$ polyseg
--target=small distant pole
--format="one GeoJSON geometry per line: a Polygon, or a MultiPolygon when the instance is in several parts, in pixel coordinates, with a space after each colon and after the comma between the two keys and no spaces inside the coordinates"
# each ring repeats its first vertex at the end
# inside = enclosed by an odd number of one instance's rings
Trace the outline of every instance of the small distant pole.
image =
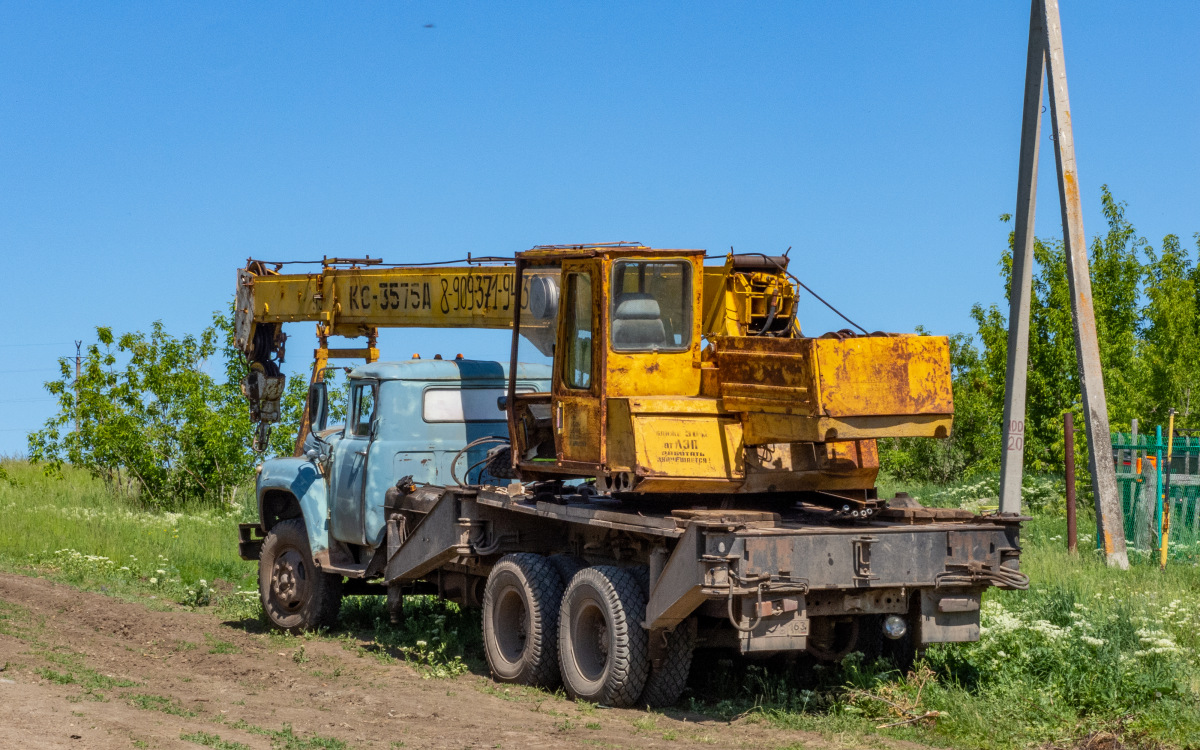
{"type": "Polygon", "coordinates": [[[1165,570],[1167,561],[1170,526],[1171,503],[1170,494],[1170,487],[1172,467],[1172,454],[1175,411],[1172,407],[1169,411],[1169,421],[1167,439],[1167,454],[1165,464],[1165,473],[1163,485],[1162,528],[1160,543],[1160,570],[1165,570]]]}
{"type": "Polygon", "coordinates": [[[75,375],[74,389],[75,391],[75,412],[74,416],[75,426],[75,432],[79,433],[79,382],[81,374],[81,340],[76,340],[75,375]]]}
{"type": "Polygon", "coordinates": [[[1066,486],[1066,500],[1068,551],[1073,554],[1077,553],[1076,487],[1075,479],[1074,434],[1073,416],[1072,412],[1065,412],[1064,417],[1065,478],[1066,486]]]}
{"type": "Polygon", "coordinates": [[[1156,425],[1155,478],[1155,492],[1154,515],[1152,528],[1153,534],[1153,540],[1157,543],[1161,540],[1162,530],[1163,504],[1163,429],[1161,425],[1156,425]]]}

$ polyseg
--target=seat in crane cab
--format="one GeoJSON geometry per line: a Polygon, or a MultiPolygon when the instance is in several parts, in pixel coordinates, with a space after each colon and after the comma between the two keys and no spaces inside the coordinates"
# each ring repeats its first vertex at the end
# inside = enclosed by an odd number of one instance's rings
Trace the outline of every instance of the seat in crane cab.
{"type": "Polygon", "coordinates": [[[613,312],[612,329],[612,340],[615,347],[622,348],[637,348],[666,345],[666,330],[662,319],[660,305],[653,295],[646,293],[626,293],[619,296],[613,312]]]}

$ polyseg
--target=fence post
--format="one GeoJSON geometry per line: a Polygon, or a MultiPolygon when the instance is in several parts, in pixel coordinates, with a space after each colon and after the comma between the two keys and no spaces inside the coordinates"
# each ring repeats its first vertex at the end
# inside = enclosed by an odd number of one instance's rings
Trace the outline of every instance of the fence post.
{"type": "Polygon", "coordinates": [[[1156,488],[1154,510],[1153,539],[1155,548],[1161,539],[1162,529],[1163,489],[1163,481],[1162,466],[1163,458],[1162,425],[1157,425],[1156,430],[1156,453],[1155,470],[1156,488]]]}
{"type": "Polygon", "coordinates": [[[1074,435],[1073,414],[1069,411],[1064,413],[1064,432],[1065,466],[1068,551],[1073,554],[1077,552],[1076,492],[1075,479],[1074,435]]]}

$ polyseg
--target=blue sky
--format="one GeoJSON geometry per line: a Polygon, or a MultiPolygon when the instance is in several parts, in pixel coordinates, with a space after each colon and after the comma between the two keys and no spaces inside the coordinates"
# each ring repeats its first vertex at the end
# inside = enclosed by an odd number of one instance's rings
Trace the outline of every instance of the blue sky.
{"type": "MultiPolygon", "coordinates": [[[[95,325],[141,330],[160,318],[173,333],[198,332],[232,294],[235,269],[249,256],[283,260],[369,254],[398,262],[510,253],[541,243],[634,240],[657,246],[778,252],[792,245],[793,271],[867,329],[967,331],[971,303],[1001,301],[996,262],[1009,229],[996,218],[1014,208],[1028,3],[260,3],[4,3],[0,5],[0,247],[11,319],[1,330],[0,454],[17,452],[54,407],[40,387],[75,340],[93,341],[95,325]]],[[[1102,182],[1130,205],[1130,219],[1155,246],[1168,231],[1189,238],[1200,229],[1200,96],[1200,3],[1061,2],[1087,234],[1102,230],[1098,196],[1102,182]]],[[[509,343],[504,333],[405,331],[383,337],[385,357],[438,352],[502,358],[509,343]]],[[[1039,235],[1060,234],[1049,140],[1043,146],[1039,235]]],[[[802,323],[811,334],[843,326],[812,300],[801,308],[802,323]]],[[[312,329],[295,325],[289,365],[304,368],[312,329]]]]}

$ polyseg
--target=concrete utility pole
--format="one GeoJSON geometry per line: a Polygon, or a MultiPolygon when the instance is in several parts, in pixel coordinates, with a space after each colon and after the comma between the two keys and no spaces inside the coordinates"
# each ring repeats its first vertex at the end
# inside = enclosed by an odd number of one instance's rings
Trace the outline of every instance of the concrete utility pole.
{"type": "Polygon", "coordinates": [[[1097,529],[1109,565],[1128,569],[1122,512],[1110,449],[1111,439],[1098,345],[1080,197],[1064,59],[1058,0],[1032,0],[1022,131],[1011,290],[1004,418],[1006,442],[1002,459],[1000,512],[1019,513],[1021,506],[1029,321],[1037,173],[1044,74],[1050,88],[1050,107],[1076,349],[1096,507],[1097,529]]]}

